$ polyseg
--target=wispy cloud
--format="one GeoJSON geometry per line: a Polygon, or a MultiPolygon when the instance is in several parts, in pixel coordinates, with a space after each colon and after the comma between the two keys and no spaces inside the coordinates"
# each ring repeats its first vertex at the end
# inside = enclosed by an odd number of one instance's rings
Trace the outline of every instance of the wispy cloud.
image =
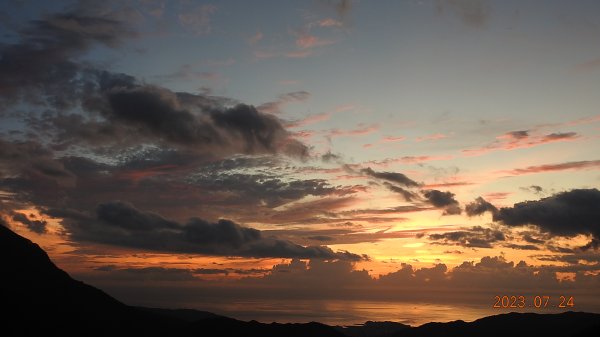
{"type": "Polygon", "coordinates": [[[387,167],[391,165],[400,163],[405,164],[415,164],[432,161],[443,160],[449,160],[455,157],[451,155],[435,156],[425,155],[420,156],[405,156],[397,158],[388,158],[380,160],[374,160],[365,162],[366,165],[370,165],[380,167],[387,167]]]}
{"type": "Polygon", "coordinates": [[[340,21],[332,18],[326,18],[313,23],[313,25],[320,27],[342,27],[343,25],[344,24],[340,21]]]}
{"type": "Polygon", "coordinates": [[[331,129],[326,132],[326,136],[329,137],[352,136],[358,136],[370,134],[379,131],[380,127],[378,124],[373,124],[371,125],[359,125],[359,127],[355,129],[350,129],[346,130],[337,128],[331,129]]]}
{"type": "Polygon", "coordinates": [[[476,156],[485,154],[491,152],[501,150],[507,151],[516,149],[527,148],[554,142],[571,141],[579,138],[580,136],[575,132],[557,133],[553,133],[542,135],[531,135],[531,131],[527,130],[521,130],[517,131],[511,131],[497,137],[495,141],[483,147],[462,150],[462,153],[467,156],[476,156]]]}
{"type": "Polygon", "coordinates": [[[594,160],[592,161],[578,161],[562,163],[554,164],[548,164],[535,166],[531,166],[524,168],[519,168],[507,171],[501,171],[501,173],[512,175],[520,175],[536,173],[552,172],[556,171],[575,170],[596,169],[600,169],[600,160],[594,160]]]}
{"type": "Polygon", "coordinates": [[[309,125],[317,123],[323,121],[328,120],[335,114],[352,110],[354,109],[354,105],[340,105],[329,111],[311,115],[299,120],[289,122],[285,124],[286,127],[291,128],[303,127],[309,125]]]}
{"type": "Polygon", "coordinates": [[[313,35],[306,33],[302,33],[297,36],[297,37],[295,42],[297,47],[301,48],[302,49],[308,49],[320,46],[328,45],[333,43],[333,41],[322,39],[314,35],[313,35]]]}
{"type": "Polygon", "coordinates": [[[211,16],[217,11],[217,7],[213,5],[200,5],[194,9],[185,13],[181,13],[178,17],[181,25],[189,29],[193,32],[199,35],[207,34],[211,32],[212,28],[211,23],[211,16]]]}
{"type": "Polygon", "coordinates": [[[258,106],[257,110],[265,113],[269,113],[276,114],[281,113],[281,109],[286,105],[292,103],[303,102],[309,99],[311,95],[305,91],[297,91],[284,94],[278,96],[277,100],[269,102],[264,103],[258,106]]]}
{"type": "Polygon", "coordinates": [[[447,135],[440,133],[436,133],[434,134],[418,137],[416,137],[415,140],[416,142],[431,141],[435,141],[449,137],[447,135]]]}
{"type": "Polygon", "coordinates": [[[378,141],[374,143],[364,144],[363,147],[367,148],[372,147],[377,145],[395,143],[400,142],[406,140],[406,137],[402,136],[395,137],[389,136],[387,136],[382,138],[378,141]]]}
{"type": "Polygon", "coordinates": [[[255,34],[247,39],[246,42],[251,45],[255,45],[260,41],[262,40],[264,36],[262,32],[261,31],[257,31],[255,34]]]}

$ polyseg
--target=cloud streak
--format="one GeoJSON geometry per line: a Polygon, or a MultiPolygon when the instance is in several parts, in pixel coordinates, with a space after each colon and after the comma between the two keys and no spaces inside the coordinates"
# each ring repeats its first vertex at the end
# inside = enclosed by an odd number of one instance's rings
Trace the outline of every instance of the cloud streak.
{"type": "Polygon", "coordinates": [[[129,204],[117,201],[99,204],[95,216],[67,209],[52,209],[45,211],[48,215],[62,219],[63,226],[68,230],[73,240],[101,243],[124,247],[166,252],[261,258],[265,257],[338,259],[360,260],[366,257],[344,251],[336,252],[324,246],[301,246],[288,241],[263,236],[260,230],[241,226],[233,221],[222,219],[212,223],[199,218],[191,218],[186,224],[167,219],[155,213],[141,211],[129,204]]]}
{"type": "Polygon", "coordinates": [[[508,174],[514,176],[539,173],[552,172],[571,170],[575,170],[600,169],[600,160],[592,160],[590,161],[579,161],[551,164],[539,165],[531,166],[523,168],[519,168],[507,171],[501,171],[501,173],[508,174]]]}

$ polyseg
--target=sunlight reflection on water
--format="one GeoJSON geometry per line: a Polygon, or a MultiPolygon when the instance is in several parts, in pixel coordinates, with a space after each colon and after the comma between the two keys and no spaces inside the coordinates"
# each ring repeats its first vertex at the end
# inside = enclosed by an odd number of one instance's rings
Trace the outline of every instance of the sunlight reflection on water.
{"type": "MultiPolygon", "coordinates": [[[[239,301],[227,303],[207,303],[195,306],[202,309],[246,321],[251,320],[268,323],[273,322],[292,322],[290,323],[316,321],[332,325],[350,325],[362,323],[366,321],[393,321],[416,326],[430,322],[445,322],[457,320],[471,321],[486,316],[511,312],[507,310],[495,310],[490,307],[460,305],[456,306],[425,303],[391,302],[346,301],[342,300],[328,301],[239,301]]],[[[545,313],[550,313],[548,309],[545,313]]]]}

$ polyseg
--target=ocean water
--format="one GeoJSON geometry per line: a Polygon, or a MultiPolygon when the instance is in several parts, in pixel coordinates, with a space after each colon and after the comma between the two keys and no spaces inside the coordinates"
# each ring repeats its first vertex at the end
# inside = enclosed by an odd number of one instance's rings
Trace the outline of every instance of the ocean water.
{"type": "Polygon", "coordinates": [[[367,321],[393,321],[415,326],[430,322],[445,322],[457,320],[472,321],[482,317],[515,311],[522,312],[527,311],[541,313],[553,313],[562,311],[554,309],[535,310],[527,309],[494,309],[489,306],[471,305],[449,305],[426,303],[341,300],[332,300],[280,301],[276,300],[262,301],[255,301],[249,300],[224,303],[205,303],[193,305],[198,309],[204,310],[246,321],[253,320],[265,323],[275,322],[283,322],[298,323],[316,321],[331,325],[351,325],[363,323],[367,321]]]}

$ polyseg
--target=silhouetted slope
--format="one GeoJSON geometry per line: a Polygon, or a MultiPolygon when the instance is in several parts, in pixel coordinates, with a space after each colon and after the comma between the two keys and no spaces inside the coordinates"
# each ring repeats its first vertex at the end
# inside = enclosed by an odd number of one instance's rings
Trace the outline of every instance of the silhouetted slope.
{"type": "Polygon", "coordinates": [[[595,330],[594,334],[590,334],[593,327],[600,325],[600,315],[596,314],[577,312],[567,312],[558,314],[512,313],[486,317],[469,323],[458,321],[443,323],[429,323],[415,328],[407,329],[393,335],[395,337],[413,337],[446,336],[450,337],[457,336],[492,336],[531,337],[535,336],[554,337],[579,336],[600,336],[600,331],[595,330]]]}
{"type": "Polygon", "coordinates": [[[0,336],[44,336],[48,335],[69,336],[156,336],[251,337],[255,336],[268,337],[298,337],[302,336],[339,337],[345,336],[333,328],[319,323],[297,324],[266,324],[255,322],[244,322],[200,311],[191,310],[143,309],[128,306],[116,300],[100,290],[73,279],[65,272],[55,266],[44,251],[37,245],[13,232],[0,223],[0,267],[3,271],[0,275],[0,305],[4,315],[0,316],[0,336]]]}
{"type": "Polygon", "coordinates": [[[254,321],[244,322],[229,318],[223,317],[202,320],[194,323],[190,326],[190,331],[195,331],[202,334],[202,336],[229,336],[252,337],[309,337],[313,336],[318,337],[345,337],[345,335],[334,328],[323,324],[314,322],[302,324],[283,324],[277,323],[265,324],[254,321]]]}
{"type": "Polygon", "coordinates": [[[165,316],[179,319],[183,321],[189,322],[193,322],[205,319],[217,318],[224,317],[219,315],[209,312],[191,309],[174,309],[154,308],[138,307],[134,307],[135,309],[165,316]]]}
{"type": "Polygon", "coordinates": [[[368,321],[363,324],[343,327],[338,326],[337,329],[349,337],[382,337],[389,336],[400,331],[411,328],[410,326],[402,323],[385,321],[387,322],[378,322],[368,321]]]}
{"type": "Polygon", "coordinates": [[[58,333],[65,335],[108,336],[133,331],[144,334],[150,333],[155,334],[177,323],[171,319],[166,319],[161,316],[136,310],[121,303],[98,289],[75,280],[53,264],[45,252],[36,244],[18,235],[0,224],[0,265],[3,273],[0,279],[0,304],[4,313],[0,330],[0,336],[31,336],[43,334],[58,333]]]}

